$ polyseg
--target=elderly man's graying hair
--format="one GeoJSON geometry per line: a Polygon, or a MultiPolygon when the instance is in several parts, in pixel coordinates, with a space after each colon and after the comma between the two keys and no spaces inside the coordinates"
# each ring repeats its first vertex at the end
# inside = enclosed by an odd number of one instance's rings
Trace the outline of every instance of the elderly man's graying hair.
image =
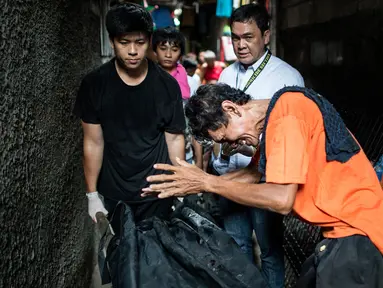
{"type": "Polygon", "coordinates": [[[222,102],[227,100],[239,105],[243,105],[250,101],[251,97],[242,91],[221,83],[219,84],[212,84],[200,86],[193,97],[191,97],[185,107],[185,114],[189,121],[189,125],[192,133],[198,141],[211,140],[211,138],[208,133],[208,130],[215,131],[224,125],[227,126],[229,120],[222,108],[222,102]]]}

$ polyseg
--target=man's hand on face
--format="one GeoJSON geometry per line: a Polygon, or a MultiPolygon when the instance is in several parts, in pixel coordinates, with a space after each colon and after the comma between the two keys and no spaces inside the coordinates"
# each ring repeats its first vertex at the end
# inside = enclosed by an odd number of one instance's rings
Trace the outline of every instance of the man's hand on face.
{"type": "Polygon", "coordinates": [[[256,150],[252,147],[245,144],[239,144],[227,143],[223,143],[222,146],[222,152],[221,150],[222,155],[227,156],[232,156],[238,153],[242,154],[246,156],[251,157],[254,155],[255,151],[256,150]]]}
{"type": "Polygon", "coordinates": [[[241,146],[242,145],[238,144],[226,143],[228,142],[222,144],[222,146],[221,153],[226,156],[231,156],[236,154],[238,150],[241,146]]]}
{"type": "Polygon", "coordinates": [[[169,175],[165,174],[149,176],[146,180],[151,183],[156,182],[162,182],[159,184],[151,184],[148,188],[144,188],[141,196],[144,197],[158,192],[158,198],[165,198],[173,196],[181,197],[190,194],[197,194],[204,190],[205,190],[209,175],[202,170],[195,166],[177,158],[176,159],[179,165],[180,166],[174,166],[166,164],[155,164],[154,168],[158,170],[163,170],[173,172],[173,174],[169,175]]]}

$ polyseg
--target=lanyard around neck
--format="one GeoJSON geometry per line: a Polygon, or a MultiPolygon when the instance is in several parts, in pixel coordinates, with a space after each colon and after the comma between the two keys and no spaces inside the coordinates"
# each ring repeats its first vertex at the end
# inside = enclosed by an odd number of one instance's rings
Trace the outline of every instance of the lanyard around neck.
{"type": "MultiPolygon", "coordinates": [[[[271,51],[267,49],[267,53],[263,61],[253,73],[243,89],[243,91],[244,93],[255,80],[259,75],[265,67],[271,57],[271,51]]],[[[236,83],[236,88],[239,89],[238,84],[239,71],[237,72],[236,83]]]]}

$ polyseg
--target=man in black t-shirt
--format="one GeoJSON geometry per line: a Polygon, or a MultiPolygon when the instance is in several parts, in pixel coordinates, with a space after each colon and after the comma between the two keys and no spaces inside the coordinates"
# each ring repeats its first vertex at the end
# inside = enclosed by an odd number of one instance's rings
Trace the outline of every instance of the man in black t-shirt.
{"type": "Polygon", "coordinates": [[[176,157],[183,159],[185,154],[183,131],[185,127],[181,93],[178,83],[167,73],[146,57],[153,28],[153,24],[150,14],[140,5],[129,3],[115,6],[107,13],[106,24],[112,46],[115,53],[115,58],[85,76],[81,84],[74,110],[76,115],[81,118],[84,135],[84,169],[89,207],[88,211],[94,222],[96,212],[112,213],[118,201],[123,201],[131,205],[137,221],[152,216],[167,217],[171,210],[172,200],[160,200],[155,197],[147,199],[140,196],[142,188],[147,186],[146,177],[159,173],[152,167],[156,163],[176,164],[176,157]],[[99,197],[98,192],[104,196],[105,208],[99,197]]]}

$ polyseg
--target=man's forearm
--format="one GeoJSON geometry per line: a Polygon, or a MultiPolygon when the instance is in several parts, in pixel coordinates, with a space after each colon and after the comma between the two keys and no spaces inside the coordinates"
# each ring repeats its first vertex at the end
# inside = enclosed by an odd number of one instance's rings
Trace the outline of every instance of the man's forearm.
{"type": "Polygon", "coordinates": [[[291,211],[295,198],[295,194],[298,186],[294,184],[283,185],[266,183],[264,184],[252,184],[229,181],[215,176],[209,175],[205,182],[205,191],[218,194],[233,201],[243,205],[269,210],[283,214],[287,214],[291,211]]]}
{"type": "Polygon", "coordinates": [[[180,160],[185,160],[185,142],[184,135],[182,134],[175,134],[165,133],[166,142],[168,147],[168,149],[169,157],[173,165],[178,165],[177,161],[176,160],[177,156],[180,160]]]}
{"type": "Polygon", "coordinates": [[[104,144],[100,143],[96,144],[91,141],[86,141],[85,139],[84,144],[84,170],[87,192],[92,192],[97,191],[97,182],[100,171],[102,166],[103,156],[104,144]]]}

